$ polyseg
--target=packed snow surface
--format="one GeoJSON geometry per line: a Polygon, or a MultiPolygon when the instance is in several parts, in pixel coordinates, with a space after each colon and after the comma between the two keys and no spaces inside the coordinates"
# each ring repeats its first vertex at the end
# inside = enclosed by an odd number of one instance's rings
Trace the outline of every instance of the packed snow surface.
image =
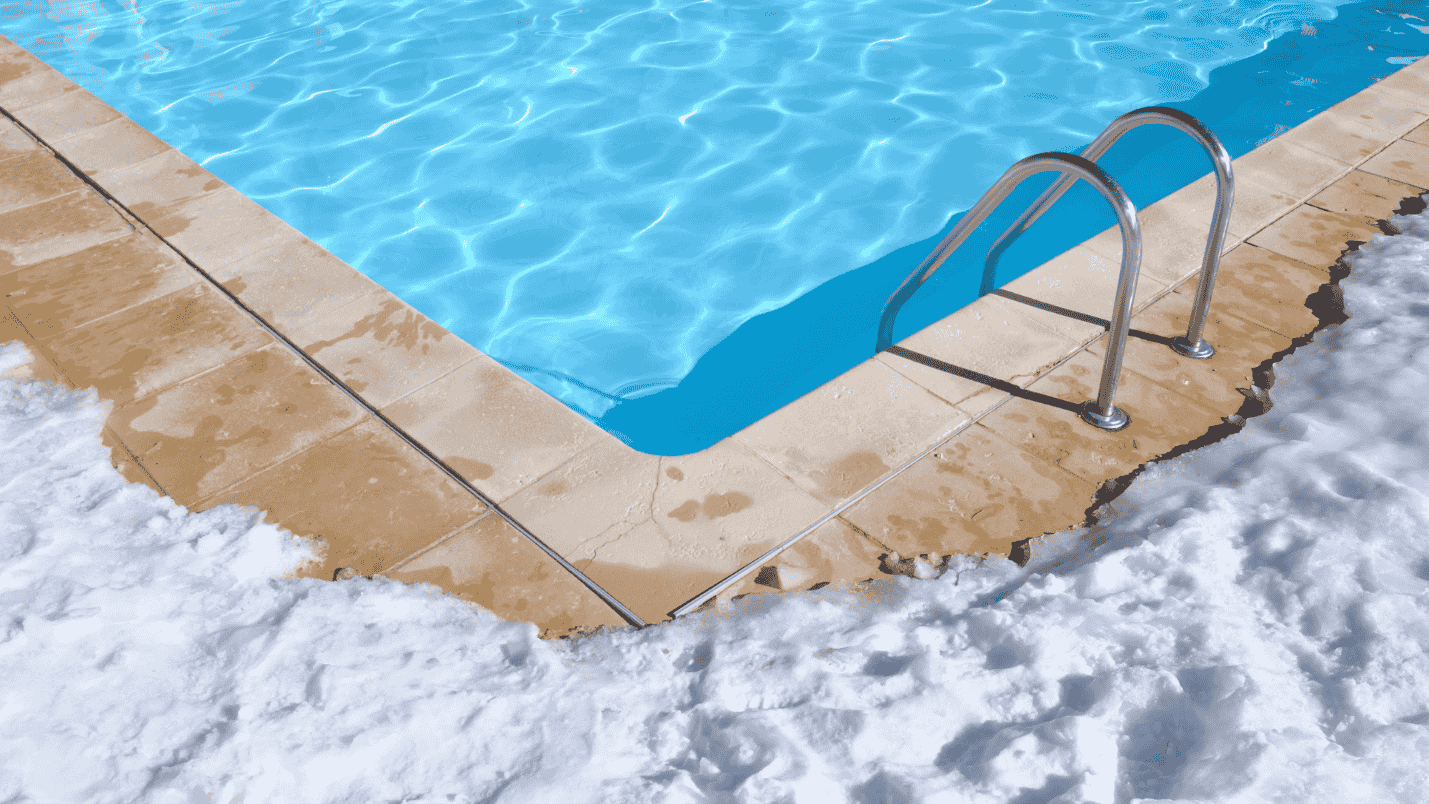
{"type": "MultiPolygon", "coordinates": [[[[1394,219],[1404,233],[1362,247],[1343,286],[1349,316],[1277,365],[1272,410],[1223,441],[1147,470],[1095,526],[1034,541],[1031,563],[962,561],[937,579],[888,578],[858,589],[757,595],[676,622],[559,641],[427,587],[380,579],[327,582],[289,577],[317,548],[265,523],[256,510],[226,506],[195,514],[118,475],[98,437],[106,408],[93,394],[34,381],[0,380],[0,744],[0,802],[361,802],[808,802],[1208,802],[1429,802],[1429,792],[1429,216],[1394,219]]],[[[27,357],[14,345],[0,348],[0,374],[27,357]]]]}

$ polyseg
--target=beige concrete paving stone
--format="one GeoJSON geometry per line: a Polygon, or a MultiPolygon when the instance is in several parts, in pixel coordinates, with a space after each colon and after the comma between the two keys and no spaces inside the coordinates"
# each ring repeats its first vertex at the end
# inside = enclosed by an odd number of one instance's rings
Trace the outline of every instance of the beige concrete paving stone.
{"type": "Polygon", "coordinates": [[[1383,232],[1360,216],[1325,211],[1305,204],[1252,237],[1249,243],[1310,265],[1321,266],[1332,266],[1345,250],[1349,241],[1367,242],[1383,232]]]}
{"type": "MultiPolygon", "coordinates": [[[[577,559],[570,563],[648,624],[671,619],[670,612],[731,574],[735,569],[721,566],[668,563],[655,568],[627,562],[629,555],[623,555],[614,561],[603,561],[603,556],[577,559]]],[[[654,527],[647,522],[637,526],[629,535],[631,542],[626,545],[632,552],[659,537],[651,537],[649,532],[654,527]]]]}
{"type": "MultiPolygon", "coordinates": [[[[1209,222],[1203,222],[1191,217],[1175,200],[1168,204],[1158,202],[1138,211],[1142,237],[1142,254],[1139,287],[1142,280],[1153,279],[1165,285],[1173,284],[1197,271],[1200,267],[1209,234],[1209,222]]],[[[1120,227],[1115,227],[1104,231],[1083,243],[1088,248],[1120,266],[1122,241],[1120,227]]]]}
{"type": "MultiPolygon", "coordinates": [[[[650,458],[644,469],[655,477],[652,491],[626,521],[634,527],[610,529],[563,556],[647,621],[665,619],[666,614],[827,514],[829,509],[738,443],[726,438],[707,450],[679,457],[650,458]]],[[[530,521],[534,533],[545,533],[530,521]]],[[[527,523],[527,517],[517,515],[518,520],[527,523]]]]}
{"type": "Polygon", "coordinates": [[[1397,98],[1371,87],[1346,99],[1286,132],[1278,138],[1347,164],[1358,164],[1424,121],[1426,115],[1403,107],[1397,98]]]}
{"type": "Polygon", "coordinates": [[[993,387],[987,387],[982,391],[969,398],[957,403],[957,408],[972,420],[981,417],[999,405],[1010,399],[1012,395],[1008,391],[993,387]]]}
{"type": "MultiPolygon", "coordinates": [[[[1236,206],[1241,204],[1239,187],[1242,182],[1274,189],[1276,193],[1286,196],[1295,203],[1303,201],[1351,169],[1350,165],[1291,142],[1282,136],[1265,143],[1235,160],[1234,169],[1238,187],[1236,206]]],[[[1256,230],[1252,223],[1248,231],[1256,230]]]]}
{"type": "MultiPolygon", "coordinates": [[[[1210,313],[1211,317],[1228,312],[1290,338],[1298,337],[1313,330],[1318,320],[1305,301],[1330,279],[1327,271],[1250,244],[1243,244],[1223,258],[1213,291],[1210,313]]],[[[1165,304],[1152,305],[1136,325],[1166,335],[1184,334],[1190,312],[1191,300],[1197,291],[1197,282],[1191,281],[1177,288],[1174,299],[1166,297],[1165,304]],[[1144,316],[1154,311],[1170,309],[1175,304],[1176,314],[1173,318],[1154,321],[1144,316]]],[[[1205,336],[1218,348],[1225,336],[1205,336]]]]}
{"type": "Polygon", "coordinates": [[[1424,193],[1425,189],[1358,170],[1354,170],[1311,198],[1307,203],[1319,208],[1329,211],[1362,216],[1369,222],[1388,219],[1395,214],[1403,200],[1424,193]]]}
{"type": "Polygon", "coordinates": [[[131,234],[135,229],[100,197],[86,189],[43,202],[0,214],[0,272],[76,252],[94,245],[131,234]]]}
{"type": "Polygon", "coordinates": [[[0,117],[0,161],[8,160],[12,158],[37,151],[39,147],[35,140],[8,119],[0,117]]]}
{"type": "Polygon", "coordinates": [[[224,189],[227,185],[175,149],[167,148],[155,156],[105,173],[102,187],[138,217],[151,225],[184,203],[224,189]]]}
{"type": "Polygon", "coordinates": [[[129,119],[122,116],[108,122],[77,132],[60,142],[50,141],[51,146],[87,174],[94,177],[139,163],[171,149],[169,145],[129,119]]]}
{"type": "Polygon", "coordinates": [[[434,380],[479,357],[482,353],[380,287],[292,334],[294,342],[373,406],[380,409],[434,380]]]}
{"type": "Polygon", "coordinates": [[[102,442],[110,451],[111,463],[128,482],[140,484],[146,486],[161,496],[167,496],[165,492],[131,456],[126,447],[110,428],[106,426],[101,433],[102,442]]]}
{"type": "Polygon", "coordinates": [[[1013,542],[1080,525],[1095,494],[1096,486],[1010,443],[979,424],[971,426],[844,512],[841,516],[901,556],[999,553],[1007,555],[1013,542]]]}
{"type": "MultiPolygon", "coordinates": [[[[1272,188],[1261,188],[1249,182],[1239,169],[1233,167],[1234,200],[1222,252],[1232,248],[1264,224],[1293,208],[1294,203],[1287,195],[1275,193],[1272,188]]],[[[1205,238],[1209,236],[1216,209],[1217,178],[1214,172],[1210,172],[1154,203],[1148,209],[1159,208],[1199,225],[1203,234],[1197,258],[1204,253],[1205,238]]]]}
{"type": "MultiPolygon", "coordinates": [[[[1385,144],[1397,139],[1406,137],[1414,130],[1424,125],[1429,111],[1404,102],[1402,98],[1386,90],[1382,82],[1371,86],[1339,102],[1326,111],[1348,114],[1355,125],[1374,131],[1385,144]]],[[[1423,66],[1414,69],[1423,71],[1423,66]]]]}
{"type": "Polygon", "coordinates": [[[890,551],[839,517],[835,517],[801,539],[792,546],[718,595],[719,599],[731,599],[753,593],[814,589],[829,584],[851,584],[886,576],[880,569],[881,559],[890,551]]]}
{"type": "Polygon", "coordinates": [[[289,338],[318,340],[334,333],[323,328],[322,322],[331,320],[333,315],[356,300],[377,292],[387,293],[374,282],[300,233],[292,235],[267,248],[209,271],[210,275],[268,323],[289,338]]]}
{"type": "Polygon", "coordinates": [[[1233,247],[1296,208],[1300,202],[1288,193],[1279,189],[1273,184],[1264,184],[1249,176],[1243,177],[1238,172],[1235,179],[1235,197],[1228,229],[1227,246],[1233,247]]]}
{"type": "MultiPolygon", "coordinates": [[[[1148,206],[1147,211],[1155,211],[1156,216],[1178,218],[1195,224],[1202,234],[1199,246],[1187,247],[1195,257],[1193,270],[1198,268],[1217,208],[1217,177],[1208,158],[1207,169],[1212,171],[1148,206]]],[[[1223,254],[1255,230],[1248,228],[1252,223],[1248,216],[1236,214],[1240,207],[1244,190],[1242,176],[1233,168],[1234,201],[1223,245],[1223,254]]]]}
{"type": "Polygon", "coordinates": [[[148,232],[142,230],[80,251],[0,274],[0,288],[5,288],[9,303],[36,340],[43,341],[122,310],[156,299],[199,282],[200,276],[148,232]]]}
{"type": "MultiPolygon", "coordinates": [[[[899,346],[953,365],[1024,387],[1051,366],[1077,349],[1080,344],[1069,337],[1038,325],[1023,311],[1036,309],[994,296],[984,296],[951,315],[899,342],[899,346]]],[[[987,386],[954,374],[884,351],[876,359],[967,413],[976,414],[991,406],[998,394],[980,394],[987,386]]]]}
{"type": "Polygon", "coordinates": [[[1429,145],[1429,122],[1425,122],[1417,126],[1412,130],[1404,135],[1402,139],[1422,144],[1429,145]]]}
{"type": "Polygon", "coordinates": [[[0,162],[0,213],[6,212],[52,199],[65,194],[87,189],[86,185],[73,175],[71,171],[47,152],[36,149],[23,155],[0,162]]]}
{"type": "MultiPolygon", "coordinates": [[[[1109,321],[1112,314],[1120,271],[1120,258],[1112,259],[1097,253],[1084,245],[1079,245],[1003,286],[1001,290],[1065,309],[1073,313],[1093,316],[1109,321]]],[[[1039,324],[1079,343],[1085,343],[1105,332],[1105,326],[1092,323],[1071,316],[1043,310],[1015,300],[1009,300],[1020,307],[1019,311],[1039,324]]],[[[1142,274],[1138,279],[1134,308],[1139,309],[1169,289],[1169,285],[1153,276],[1142,274]]]]}
{"type": "Polygon", "coordinates": [[[116,406],[107,423],[157,482],[178,502],[190,506],[360,421],[368,413],[288,350],[276,344],[243,355],[215,369],[138,400],[116,406]]]}
{"type": "Polygon", "coordinates": [[[77,387],[96,387],[101,396],[121,405],[224,364],[234,358],[273,343],[270,336],[208,283],[196,283],[83,326],[61,331],[49,342],[56,355],[57,365],[77,387]]]}
{"type": "MultiPolygon", "coordinates": [[[[646,521],[655,521],[670,542],[659,550],[677,558],[721,557],[748,547],[748,538],[765,539],[764,528],[782,531],[799,524],[790,534],[814,521],[829,510],[742,446],[726,439],[701,452],[673,458],[637,453],[609,435],[600,432],[595,443],[507,500],[502,506],[568,560],[589,557],[646,521]]],[[[665,560],[650,553],[639,560],[654,566],[665,560]]]]}
{"type": "Polygon", "coordinates": [[[1360,165],[1360,170],[1416,186],[1429,186],[1429,146],[1412,141],[1398,140],[1382,151],[1360,165]]]}
{"type": "Polygon", "coordinates": [[[387,577],[410,583],[430,583],[451,594],[482,606],[508,621],[532,621],[548,635],[581,626],[624,626],[625,621],[584,585],[500,517],[491,513],[462,528],[459,532],[383,573],[387,577]]]}
{"type": "MultiPolygon", "coordinates": [[[[1256,385],[1252,370],[1275,354],[1290,347],[1291,339],[1231,314],[1237,307],[1238,296],[1232,288],[1227,288],[1223,299],[1213,301],[1204,336],[1217,351],[1210,359],[1193,359],[1182,356],[1165,344],[1136,337],[1129,337],[1123,364],[1139,375],[1194,401],[1216,414],[1217,418],[1206,422],[1203,430],[1239,409],[1246,398],[1238,389],[1249,389],[1256,385]]],[[[1193,302],[1194,287],[1186,287],[1185,292],[1171,293],[1138,315],[1135,324],[1138,329],[1159,334],[1185,331],[1193,302]]],[[[1106,336],[1089,345],[1087,352],[1099,361],[1105,358],[1106,336]]],[[[1311,316],[1307,327],[1296,336],[1312,330],[1316,320],[1311,316]]],[[[1299,293],[1291,285],[1290,294],[1299,293]]],[[[1250,311],[1265,309],[1255,305],[1250,311]]],[[[1164,418],[1173,414],[1161,413],[1164,418]]]]}
{"type": "MultiPolygon", "coordinates": [[[[1121,374],[1115,402],[1131,419],[1128,427],[1111,433],[1086,423],[1073,411],[1031,400],[1014,398],[980,420],[981,424],[1012,443],[1095,484],[1127,474],[1141,464],[1201,436],[1223,416],[1124,368],[1121,374]]],[[[1033,384],[1030,389],[1077,405],[1095,398],[1102,370],[1102,359],[1085,351],[1033,384]]]]}
{"type": "Polygon", "coordinates": [[[1376,90],[1395,96],[1404,107],[1429,115],[1429,63],[1422,59],[1399,70],[1373,85],[1376,90]]]}
{"type": "Polygon", "coordinates": [[[23,65],[26,59],[34,60],[32,56],[22,48],[3,36],[0,36],[0,66],[11,69],[0,69],[0,84],[12,77],[8,73],[12,70],[23,65]]]}
{"type": "Polygon", "coordinates": [[[589,447],[604,436],[600,429],[489,357],[482,355],[381,409],[386,416],[497,503],[503,501],[589,447]]]}
{"type": "Polygon", "coordinates": [[[657,484],[660,457],[636,452],[603,431],[592,445],[500,503],[504,510],[568,560],[575,556],[590,554],[596,545],[628,531],[651,516],[651,500],[657,484]]]}
{"type": "Polygon", "coordinates": [[[846,500],[966,425],[970,417],[877,360],[866,361],[732,436],[750,448],[820,500],[832,506],[846,500]]]}
{"type": "Polygon", "coordinates": [[[45,101],[9,110],[11,114],[41,139],[53,145],[73,135],[120,118],[120,113],[87,91],[69,91],[45,101]]]}
{"type": "Polygon", "coordinates": [[[352,567],[365,575],[380,572],[487,513],[489,509],[378,420],[365,414],[354,427],[321,438],[308,448],[203,500],[196,507],[202,510],[226,503],[253,506],[265,512],[266,519],[299,535],[319,537],[328,545],[322,564],[304,570],[305,576],[332,579],[338,567],[352,567]]]}
{"type": "MultiPolygon", "coordinates": [[[[880,352],[873,359],[912,381],[943,399],[958,406],[960,410],[973,415],[992,406],[998,397],[997,393],[983,393],[994,390],[988,386],[965,377],[923,364],[889,352],[880,352]]],[[[943,358],[938,358],[950,363],[955,361],[943,358]]],[[[919,352],[924,350],[912,349],[919,352]]]]}
{"type": "Polygon", "coordinates": [[[231,186],[163,210],[162,217],[152,219],[131,207],[138,217],[201,268],[209,271],[295,236],[296,230],[231,186]]]}
{"type": "Polygon", "coordinates": [[[54,99],[64,94],[82,90],[72,81],[21,48],[15,47],[0,54],[0,107],[12,113],[27,107],[54,99]]]}

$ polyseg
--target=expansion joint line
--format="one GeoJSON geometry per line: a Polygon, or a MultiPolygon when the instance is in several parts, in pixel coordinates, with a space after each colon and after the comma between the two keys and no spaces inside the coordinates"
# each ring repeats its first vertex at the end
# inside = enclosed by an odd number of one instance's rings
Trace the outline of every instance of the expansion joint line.
{"type": "Polygon", "coordinates": [[[467,481],[427,448],[416,440],[266,321],[191,259],[188,255],[155,231],[146,222],[6,109],[0,106],[0,113],[43,147],[111,205],[142,226],[152,235],[167,246],[193,269],[275,339],[282,344],[405,442],[554,560],[632,625],[643,628],[647,623],[541,540],[486,495],[467,481]]]}

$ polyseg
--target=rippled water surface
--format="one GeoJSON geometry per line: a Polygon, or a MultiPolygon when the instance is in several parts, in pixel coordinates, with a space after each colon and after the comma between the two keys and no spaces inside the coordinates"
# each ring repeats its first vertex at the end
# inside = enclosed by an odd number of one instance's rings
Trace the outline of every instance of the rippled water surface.
{"type": "Polygon", "coordinates": [[[1054,0],[663,2],[216,2],[6,3],[3,31],[437,321],[593,418],[615,403],[676,385],[709,349],[753,316],[781,307],[830,279],[936,233],[1013,162],[1037,151],[1080,147],[1118,115],[1136,107],[1188,99],[1206,87],[1211,69],[1259,53],[1275,37],[1333,18],[1341,2],[1054,0]]]}

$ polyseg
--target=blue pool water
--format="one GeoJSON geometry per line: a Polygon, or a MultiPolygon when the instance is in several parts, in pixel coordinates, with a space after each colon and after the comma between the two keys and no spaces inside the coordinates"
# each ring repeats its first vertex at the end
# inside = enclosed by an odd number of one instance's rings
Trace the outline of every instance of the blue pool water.
{"type": "MultiPolygon", "coordinates": [[[[1169,104],[1201,117],[1237,156],[1429,51],[1429,13],[1404,0],[1371,3],[1196,0],[1087,0],[676,2],[279,2],[275,3],[94,2],[0,2],[0,30],[437,321],[641,451],[677,455],[704,448],[870,356],[882,302],[940,236],[1012,162],[1040,150],[1078,150],[1117,115],[1142,105],[1169,104]]],[[[1210,169],[1198,149],[1172,134],[1141,129],[1103,161],[1144,206],[1210,169]]],[[[1113,222],[1102,203],[1075,190],[1001,261],[997,282],[1004,282],[1113,222]]],[[[981,266],[960,253],[898,318],[901,338],[973,299],[981,266]]]]}

